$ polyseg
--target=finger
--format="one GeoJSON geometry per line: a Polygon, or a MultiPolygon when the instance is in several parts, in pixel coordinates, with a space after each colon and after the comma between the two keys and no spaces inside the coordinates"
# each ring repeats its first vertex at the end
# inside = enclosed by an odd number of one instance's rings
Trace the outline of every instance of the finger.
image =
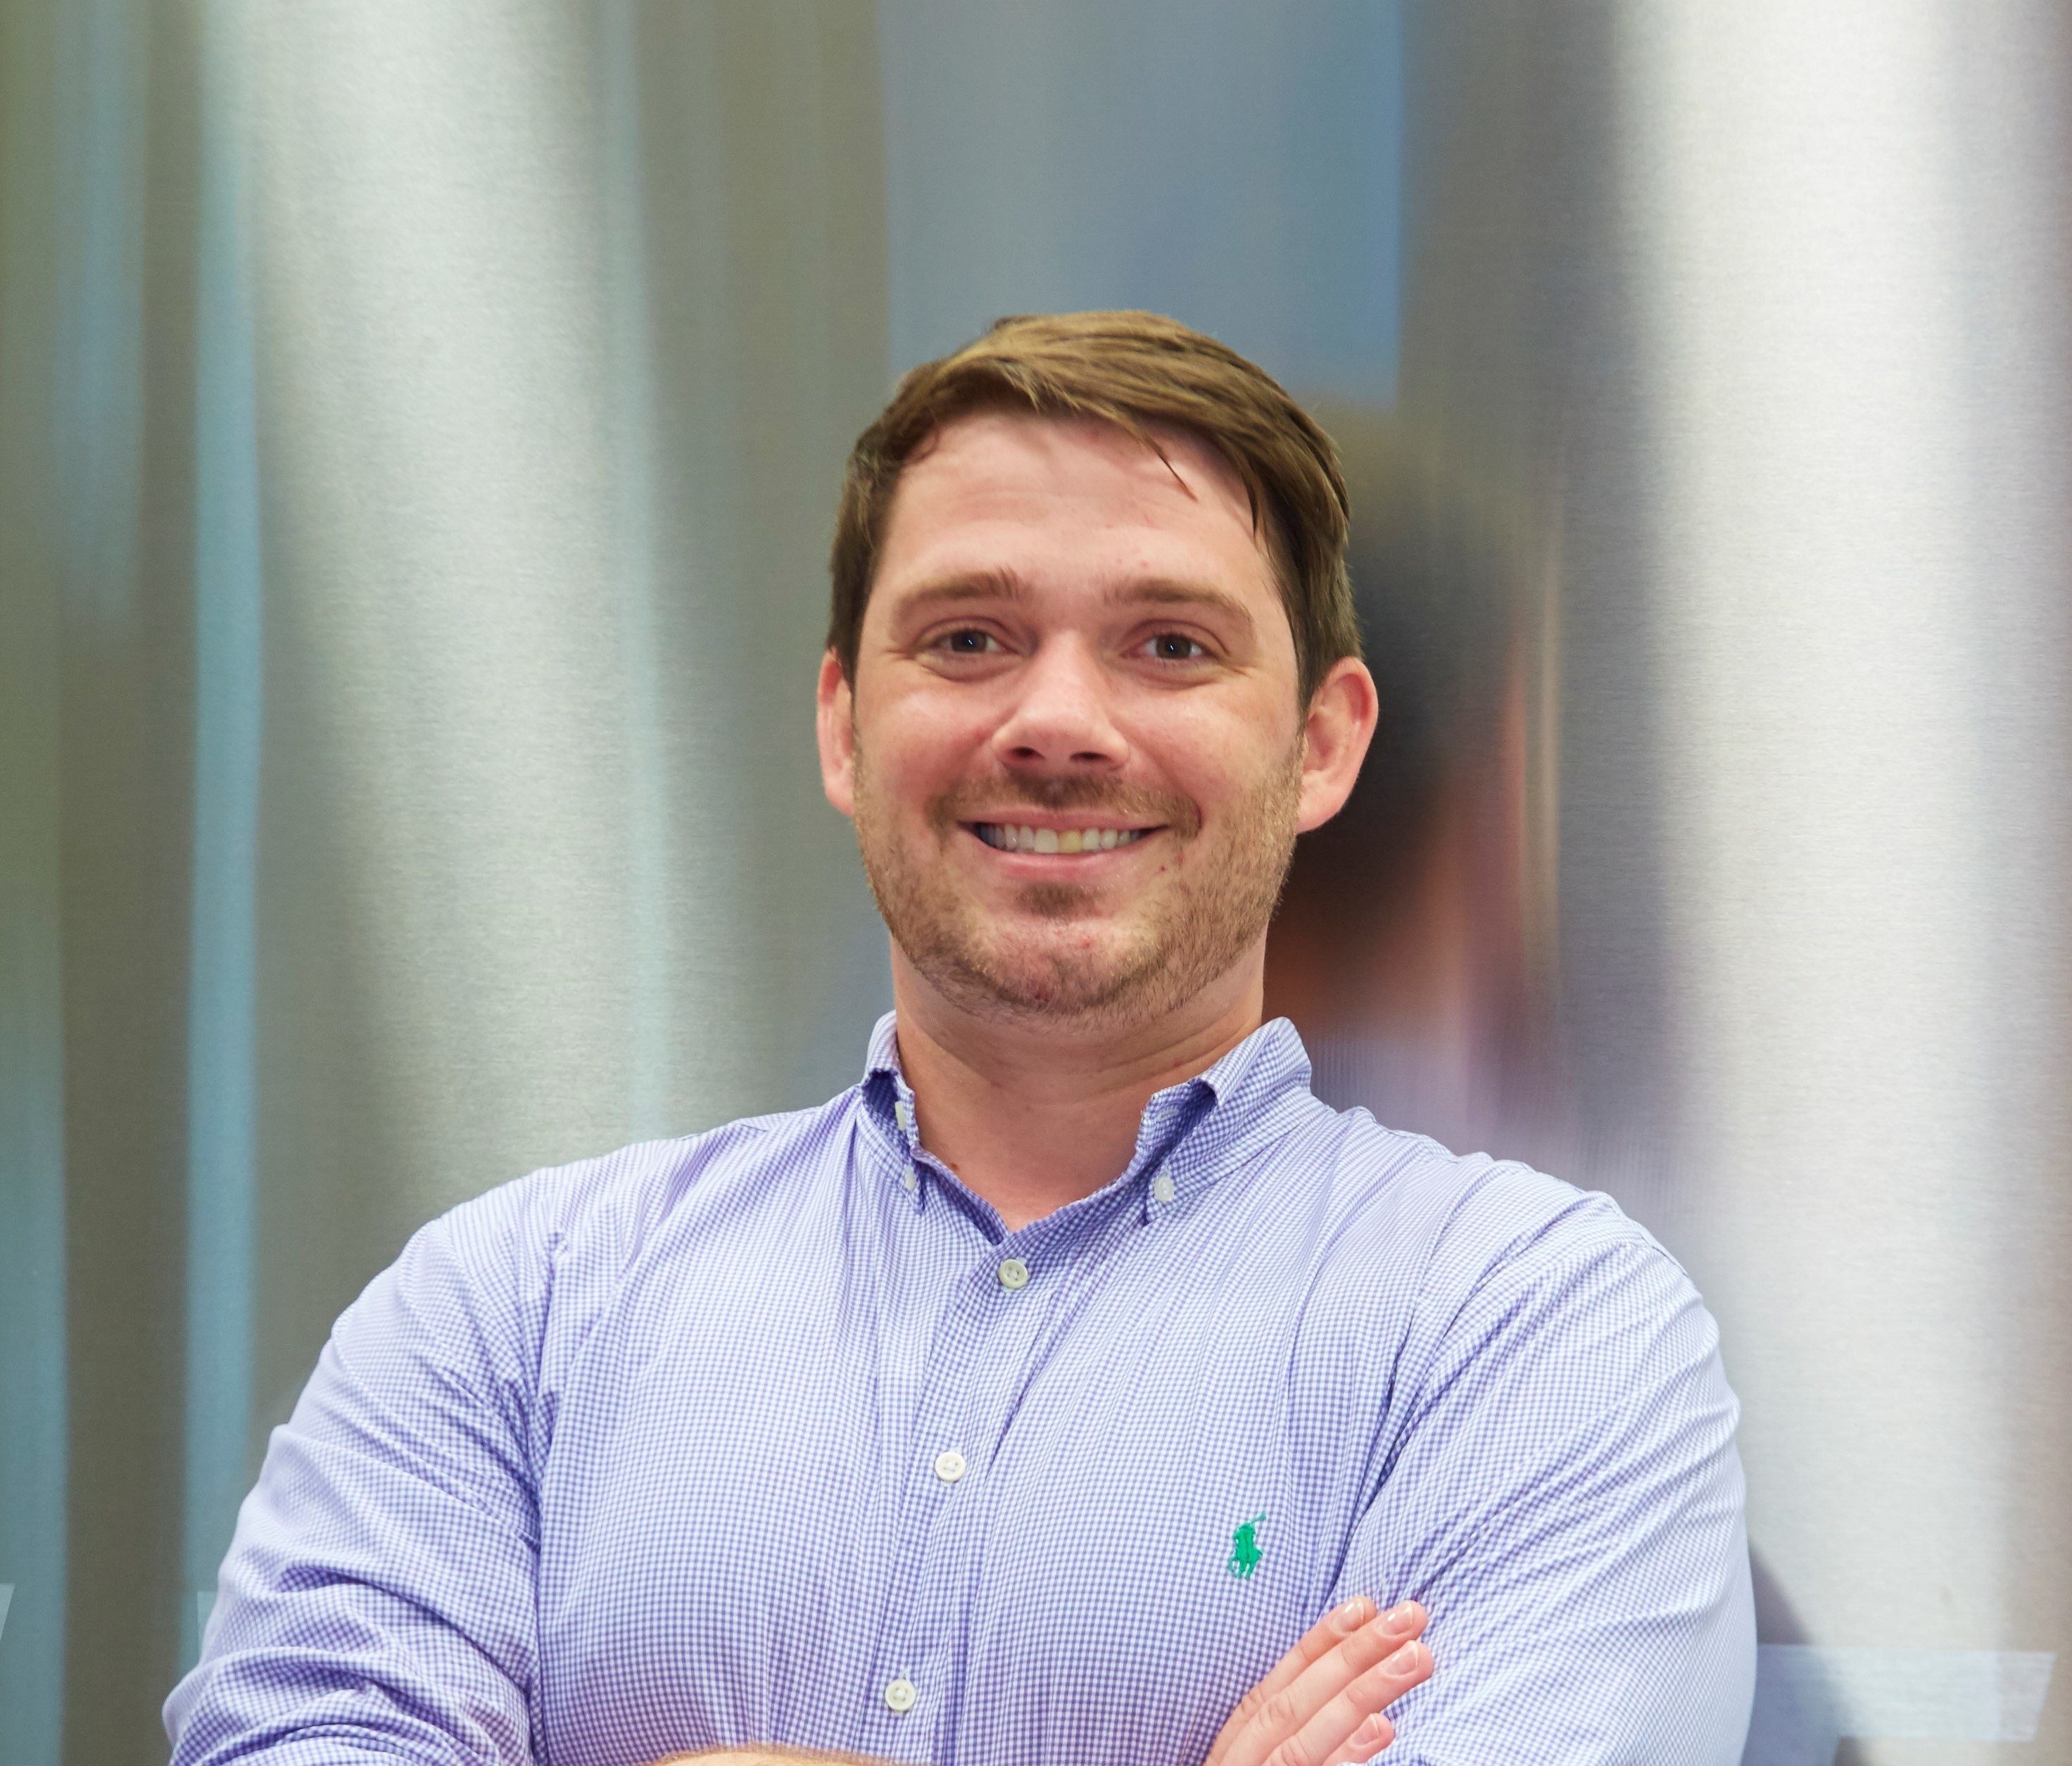
{"type": "Polygon", "coordinates": [[[1339,1752],[1331,1766],[1361,1766],[1390,1746],[1396,1736],[1393,1724],[1384,1714],[1375,1713],[1364,1719],[1339,1752]]]}
{"type": "Polygon", "coordinates": [[[1371,1623],[1378,1616],[1375,1603],[1365,1595],[1355,1595],[1326,1615],[1291,1648],[1255,1690],[1263,1701],[1294,1682],[1305,1670],[1326,1656],[1345,1640],[1371,1623]]]}
{"type": "MultiPolygon", "coordinates": [[[[1392,1721],[1381,1710],[1375,1710],[1357,1727],[1330,1766],[1359,1766],[1389,1747],[1396,1735],[1392,1721]]],[[[1375,1690],[1385,1702],[1392,1702],[1432,1674],[1434,1665],[1427,1645],[1421,1659],[1413,1656],[1399,1662],[1392,1658],[1381,1665],[1381,1673],[1388,1677],[1393,1669],[1392,1682],[1387,1680],[1375,1690]]],[[[1421,1630],[1423,1616],[1420,1609],[1418,1628],[1421,1630]]]]}
{"type": "Polygon", "coordinates": [[[1404,1644],[1383,1661],[1362,1673],[1330,1699],[1289,1739],[1269,1754],[1265,1766],[1326,1766],[1342,1757],[1354,1737],[1388,1706],[1429,1677],[1434,1665],[1430,1650],[1416,1640],[1404,1644]]]}
{"type": "Polygon", "coordinates": [[[1255,1719],[1267,1702],[1289,1686],[1312,1664],[1326,1656],[1346,1637],[1372,1622],[1376,1616],[1375,1603],[1364,1595],[1355,1595],[1326,1614],[1286,1652],[1268,1675],[1247,1693],[1219,1731],[1205,1766],[1222,1766],[1223,1756],[1255,1719]]]}
{"type": "Polygon", "coordinates": [[[1405,1602],[1346,1637],[1297,1674],[1293,1682],[1267,1700],[1264,1710],[1273,1714],[1268,1746],[1291,1735],[1358,1678],[1422,1632],[1428,1619],[1424,1609],[1415,1602],[1405,1602]]]}
{"type": "MultiPolygon", "coordinates": [[[[1293,1679],[1264,1693],[1248,1711],[1241,1705],[1240,1713],[1246,1718],[1219,1766],[1259,1766],[1302,1730],[1330,1702],[1423,1629],[1426,1615],[1415,1603],[1405,1603],[1346,1635],[1297,1673],[1293,1679]]],[[[1357,1717],[1340,1731],[1339,1739],[1354,1727],[1357,1717]]],[[[1369,1704],[1359,1715],[1381,1707],[1369,1704]]]]}

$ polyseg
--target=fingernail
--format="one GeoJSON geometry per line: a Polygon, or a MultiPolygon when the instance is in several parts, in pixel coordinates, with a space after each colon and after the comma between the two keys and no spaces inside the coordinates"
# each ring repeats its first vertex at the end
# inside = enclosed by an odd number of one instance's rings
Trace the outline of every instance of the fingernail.
{"type": "Polygon", "coordinates": [[[1351,1745],[1359,1747],[1374,1747],[1390,1730],[1388,1720],[1377,1712],[1364,1719],[1350,1739],[1351,1745]]]}
{"type": "Polygon", "coordinates": [[[1404,1602],[1391,1609],[1385,1619],[1385,1628],[1392,1634],[1406,1632],[1410,1626],[1412,1610],[1411,1603],[1404,1602]]]}
{"type": "Polygon", "coordinates": [[[1414,1640],[1404,1645],[1388,1658],[1385,1666],[1394,1672],[1404,1673],[1413,1671],[1419,1666],[1421,1646],[1414,1640]]]}
{"type": "Polygon", "coordinates": [[[1340,1634],[1348,1634],[1359,1628],[1371,1612],[1370,1604],[1365,1596],[1355,1596],[1342,1604],[1330,1616],[1333,1629],[1340,1634]]]}

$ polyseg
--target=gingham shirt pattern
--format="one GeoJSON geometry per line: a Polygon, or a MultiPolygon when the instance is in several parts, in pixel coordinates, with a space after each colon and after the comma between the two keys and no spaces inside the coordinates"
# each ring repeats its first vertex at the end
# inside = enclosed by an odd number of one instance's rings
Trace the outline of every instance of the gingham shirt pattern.
{"type": "Polygon", "coordinates": [[[1437,1674],[1399,1703],[1392,1766],[1733,1765],[1745,1730],[1755,1659],[1734,1421],[1712,1323],[1679,1266],[1608,1200],[1519,1166],[1466,1157],[1317,1101],[1293,1028],[1270,1023],[1199,1077],[1152,1099],[1128,1171],[1100,1192],[1013,1233],[920,1146],[888,1017],[861,1083],[817,1111],[757,1119],[537,1174],[474,1200],[425,1228],[343,1317],[242,1511],[199,1661],[166,1706],[177,1763],[642,1765],[676,1751],[766,1742],[956,1766],[1195,1766],[1231,1706],[1323,1610],[1353,1592],[1425,1603],[1437,1674]]]}

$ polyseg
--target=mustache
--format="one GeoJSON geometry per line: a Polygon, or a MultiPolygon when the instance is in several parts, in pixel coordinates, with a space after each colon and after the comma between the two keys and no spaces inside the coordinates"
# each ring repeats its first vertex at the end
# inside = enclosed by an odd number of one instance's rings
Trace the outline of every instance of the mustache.
{"type": "Polygon", "coordinates": [[[1081,774],[1031,778],[1007,773],[989,781],[968,781],[937,796],[928,806],[931,822],[945,834],[956,825],[981,819],[997,819],[1002,806],[1023,805],[1053,813],[1079,810],[1097,812],[1127,822],[1166,826],[1183,838],[1199,832],[1199,812],[1188,798],[1081,774]]]}

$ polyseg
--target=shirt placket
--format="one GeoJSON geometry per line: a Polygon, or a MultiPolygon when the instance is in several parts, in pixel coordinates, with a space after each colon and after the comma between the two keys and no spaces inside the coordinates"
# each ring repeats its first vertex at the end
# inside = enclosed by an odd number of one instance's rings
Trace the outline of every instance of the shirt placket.
{"type": "Polygon", "coordinates": [[[1083,1272],[1075,1266],[1111,1235],[1141,1220],[1146,1171],[1152,1201],[1161,1206],[1174,1200],[1168,1159],[1207,1101],[1190,1091],[1164,1095],[1147,1112],[1137,1151],[1116,1192],[990,1242],[979,1224],[940,1192],[924,1200],[919,1187],[952,1179],[920,1147],[910,1091],[895,1079],[892,1113],[906,1159],[898,1184],[915,1202],[915,1230],[954,1235],[974,1258],[940,1314],[927,1352],[905,1460],[877,1661],[878,1691],[865,1727],[866,1749],[907,1760],[944,1756],[961,1694],[956,1652],[973,1596],[987,1512],[989,1482],[1026,1374],[1056,1307],[1083,1272]]]}
{"type": "Polygon", "coordinates": [[[912,1435],[906,1444],[886,1617],[880,1642],[876,1721],[866,1727],[902,1758],[940,1757],[956,1687],[957,1645],[1000,1426],[999,1409],[1010,1397],[1042,1334],[1051,1296],[1047,1265],[1063,1253],[1057,1235],[1014,1235],[991,1244],[976,1223],[940,1200],[915,1221],[918,1229],[955,1233],[972,1264],[952,1289],[927,1348],[912,1435]],[[1042,1249],[1023,1241],[1041,1237],[1042,1249]]]}

